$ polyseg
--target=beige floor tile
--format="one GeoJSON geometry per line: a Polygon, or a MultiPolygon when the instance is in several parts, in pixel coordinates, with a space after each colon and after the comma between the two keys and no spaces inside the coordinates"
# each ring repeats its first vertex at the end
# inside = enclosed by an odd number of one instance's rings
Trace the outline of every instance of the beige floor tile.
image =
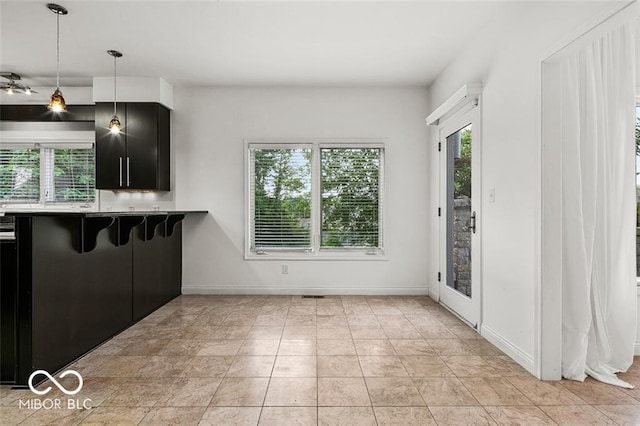
{"type": "Polygon", "coordinates": [[[460,379],[465,386],[482,405],[530,405],[533,403],[509,382],[506,378],[493,378],[469,377],[460,379]]]}
{"type": "Polygon", "coordinates": [[[225,425],[244,426],[257,426],[262,407],[208,407],[205,412],[198,426],[221,426],[225,425]]]}
{"type": "Polygon", "coordinates": [[[143,366],[149,362],[150,358],[149,356],[127,356],[115,355],[110,357],[97,369],[87,376],[100,377],[133,377],[143,366]]]}
{"type": "MultiPolygon", "coordinates": [[[[33,425],[62,426],[75,425],[79,424],[89,415],[95,410],[95,408],[84,410],[70,409],[66,409],[62,409],[42,410],[38,410],[24,420],[20,425],[33,425]]],[[[3,425],[18,424],[12,422],[10,418],[5,418],[2,414],[2,410],[0,410],[0,420],[3,425]]]]}
{"type": "Polygon", "coordinates": [[[460,380],[454,377],[432,377],[426,378],[414,379],[414,383],[428,406],[468,406],[479,405],[479,402],[473,396],[460,380]]]}
{"type": "Polygon", "coordinates": [[[587,378],[584,383],[568,380],[561,381],[561,384],[586,402],[593,405],[638,405],[640,402],[631,397],[621,388],[603,383],[595,380],[591,378],[587,378]]]}
{"type": "Polygon", "coordinates": [[[401,356],[400,358],[408,373],[412,377],[447,377],[454,376],[454,374],[442,360],[437,356],[401,356]]]}
{"type": "Polygon", "coordinates": [[[392,355],[397,355],[390,341],[386,339],[354,339],[353,341],[355,345],[357,354],[360,356],[377,355],[375,356],[392,355]]]}
{"type": "Polygon", "coordinates": [[[290,306],[288,311],[288,315],[316,315],[316,305],[314,304],[304,305],[306,304],[302,304],[298,305],[294,305],[290,306]]]}
{"type": "Polygon", "coordinates": [[[350,325],[351,336],[355,339],[386,339],[387,336],[381,326],[354,326],[350,325]]]}
{"type": "Polygon", "coordinates": [[[492,356],[488,356],[482,355],[481,358],[499,374],[505,377],[512,377],[516,376],[527,377],[531,377],[531,374],[518,364],[506,355],[492,356]]]}
{"type": "Polygon", "coordinates": [[[317,330],[316,326],[285,326],[282,332],[282,339],[287,339],[291,340],[296,339],[316,339],[317,334],[317,330]]]}
{"type": "Polygon", "coordinates": [[[371,402],[369,398],[367,388],[364,379],[360,378],[318,378],[318,406],[370,406],[371,402]]]}
{"type": "Polygon", "coordinates": [[[148,425],[152,426],[165,425],[195,426],[199,424],[205,409],[204,407],[157,407],[148,413],[140,423],[140,425],[148,425]]]}
{"type": "Polygon", "coordinates": [[[245,338],[245,339],[250,340],[279,340],[282,336],[283,330],[283,326],[253,326],[249,331],[245,338]]]}
{"type": "Polygon", "coordinates": [[[408,373],[398,356],[359,356],[359,359],[363,374],[366,377],[408,377],[408,373]]]}
{"type": "Polygon", "coordinates": [[[429,407],[431,413],[438,425],[457,426],[471,426],[492,425],[496,425],[496,423],[485,409],[481,407],[429,407]]]}
{"type": "Polygon", "coordinates": [[[630,426],[633,425],[640,425],[640,405],[596,405],[595,408],[620,425],[630,426]]]}
{"type": "Polygon", "coordinates": [[[226,377],[270,377],[272,372],[275,359],[275,356],[264,356],[243,355],[239,356],[236,356],[234,360],[226,374],[226,377]]]}
{"type": "Polygon", "coordinates": [[[484,407],[494,420],[500,425],[554,425],[557,424],[539,408],[534,406],[487,406],[484,407]]]}
{"type": "Polygon", "coordinates": [[[441,356],[448,355],[465,355],[476,355],[473,349],[470,347],[463,341],[459,339],[427,339],[427,341],[437,354],[441,356]]]}
{"type": "Polygon", "coordinates": [[[272,377],[317,377],[317,356],[282,356],[278,355],[276,358],[275,365],[273,370],[272,377]]]}
{"type": "Polygon", "coordinates": [[[230,340],[244,339],[246,338],[251,329],[251,326],[231,326],[227,327],[226,331],[223,336],[224,339],[232,339],[230,340]]]}
{"type": "Polygon", "coordinates": [[[316,326],[316,314],[308,315],[310,314],[302,315],[295,315],[289,314],[286,319],[285,326],[316,326]]]}
{"type": "Polygon", "coordinates": [[[454,373],[458,377],[502,377],[496,368],[490,365],[480,356],[441,356],[441,358],[445,363],[454,373]]]}
{"type": "Polygon", "coordinates": [[[174,339],[169,342],[171,343],[165,346],[158,351],[157,355],[162,356],[195,356],[199,351],[206,343],[200,340],[188,339],[174,339]]]}
{"type": "Polygon", "coordinates": [[[421,339],[390,339],[390,342],[393,347],[398,355],[412,355],[433,356],[437,355],[433,348],[429,345],[425,339],[419,338],[421,339]]]}
{"type": "Polygon", "coordinates": [[[191,356],[152,356],[147,363],[138,370],[135,374],[136,377],[179,377],[186,366],[190,362],[193,357],[191,356]]]}
{"type": "Polygon", "coordinates": [[[377,421],[378,426],[435,426],[436,424],[427,407],[375,407],[374,411],[377,421]]]}
{"type": "Polygon", "coordinates": [[[536,405],[574,405],[587,404],[581,399],[566,388],[558,381],[542,381],[530,375],[522,377],[518,376],[514,377],[508,377],[508,380],[530,400],[536,405]]]}
{"type": "Polygon", "coordinates": [[[317,344],[317,355],[321,356],[336,355],[356,355],[357,353],[352,339],[318,339],[317,344]]]}
{"type": "MultiPolygon", "coordinates": [[[[0,418],[2,422],[8,425],[16,425],[23,421],[34,414],[37,410],[30,410],[22,408],[19,408],[17,404],[14,406],[8,407],[4,406],[0,406],[0,418]]],[[[44,411],[43,409],[38,411],[44,411]]]]}
{"type": "Polygon", "coordinates": [[[286,315],[282,314],[268,314],[264,315],[259,315],[257,316],[253,325],[258,326],[281,326],[285,324],[286,319],[286,315]]]}
{"type": "Polygon", "coordinates": [[[210,405],[215,406],[262,406],[269,382],[269,378],[225,378],[219,386],[212,400],[210,405]]]}
{"type": "Polygon", "coordinates": [[[479,333],[474,329],[466,325],[453,325],[448,327],[451,332],[459,339],[482,339],[479,333]]]}
{"type": "Polygon", "coordinates": [[[316,309],[317,315],[344,315],[344,310],[341,304],[326,304],[318,303],[316,309]]]}
{"type": "Polygon", "coordinates": [[[196,356],[186,365],[181,374],[181,376],[188,377],[224,377],[230,366],[234,358],[231,356],[196,356]]]}
{"type": "Polygon", "coordinates": [[[366,383],[371,401],[373,406],[424,406],[426,405],[420,394],[414,385],[411,379],[407,378],[366,378],[366,383]]]}
{"type": "Polygon", "coordinates": [[[361,367],[357,356],[352,356],[335,355],[333,356],[317,356],[318,368],[318,377],[362,377],[363,375],[361,367]]]}
{"type": "Polygon", "coordinates": [[[472,349],[475,355],[488,356],[504,356],[505,354],[499,349],[489,342],[482,338],[478,339],[462,339],[463,342],[472,349]]]}
{"type": "Polygon", "coordinates": [[[278,378],[274,377],[270,381],[264,405],[269,406],[317,406],[317,393],[318,386],[315,378],[278,378]]]}
{"type": "Polygon", "coordinates": [[[197,356],[235,356],[237,353],[243,342],[243,340],[239,339],[221,339],[219,340],[209,341],[198,351],[197,356]]]}
{"type": "Polygon", "coordinates": [[[147,379],[142,382],[125,383],[120,385],[105,401],[100,404],[102,406],[127,406],[131,407],[142,406],[153,406],[165,395],[167,390],[173,383],[175,379],[169,378],[154,378],[152,379],[147,379]]]}
{"type": "Polygon", "coordinates": [[[125,347],[119,352],[116,354],[122,356],[127,355],[131,356],[136,355],[144,356],[157,355],[159,351],[166,347],[170,343],[170,339],[144,339],[142,340],[135,340],[125,347]]]}
{"type": "Polygon", "coordinates": [[[166,389],[164,395],[157,401],[156,406],[171,406],[175,407],[194,406],[208,406],[213,396],[220,385],[221,379],[217,378],[182,378],[176,380],[166,389]]]}
{"type": "Polygon", "coordinates": [[[306,339],[281,339],[277,354],[286,356],[297,355],[316,355],[316,340],[306,339]]]}
{"type": "Polygon", "coordinates": [[[554,421],[559,425],[564,426],[578,426],[615,425],[617,424],[604,414],[591,406],[579,405],[573,406],[544,406],[538,407],[554,421]]]}
{"type": "Polygon", "coordinates": [[[376,426],[376,420],[373,411],[371,407],[318,407],[318,426],[376,426]]]}
{"type": "Polygon", "coordinates": [[[269,340],[245,340],[238,352],[237,355],[276,355],[277,353],[280,342],[280,340],[276,339],[271,339],[269,340]]]}
{"type": "Polygon", "coordinates": [[[97,407],[79,424],[84,425],[103,425],[107,426],[118,425],[138,425],[151,409],[148,407],[97,407]]]}
{"type": "Polygon", "coordinates": [[[351,331],[349,327],[345,325],[337,326],[332,326],[329,325],[325,326],[317,326],[317,339],[352,339],[351,331]]]}
{"type": "Polygon", "coordinates": [[[292,426],[313,426],[317,425],[317,407],[264,407],[260,416],[259,425],[264,426],[279,426],[283,425],[292,426]]]}

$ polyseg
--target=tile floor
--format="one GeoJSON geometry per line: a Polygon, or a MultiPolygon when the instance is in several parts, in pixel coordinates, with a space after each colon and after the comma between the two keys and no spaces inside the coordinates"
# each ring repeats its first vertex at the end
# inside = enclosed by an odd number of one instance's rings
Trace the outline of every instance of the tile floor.
{"type": "MultiPolygon", "coordinates": [[[[588,379],[584,382],[540,382],[436,303],[425,297],[329,297],[322,299],[267,296],[181,296],[71,365],[84,376],[84,386],[78,395],[68,398],[56,387],[43,398],[62,401],[91,399],[90,409],[19,409],[19,400],[33,398],[31,391],[0,387],[0,424],[165,425],[451,425],[518,424],[603,425],[640,425],[640,388],[625,390],[588,379]]],[[[640,361],[620,377],[640,386],[640,361]]],[[[77,380],[66,385],[69,389],[77,385],[77,380]]]]}

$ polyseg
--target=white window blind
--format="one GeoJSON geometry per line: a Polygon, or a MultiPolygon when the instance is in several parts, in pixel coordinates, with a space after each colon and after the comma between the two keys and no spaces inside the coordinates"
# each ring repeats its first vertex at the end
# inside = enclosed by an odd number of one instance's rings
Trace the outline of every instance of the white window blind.
{"type": "Polygon", "coordinates": [[[266,250],[310,250],[312,245],[311,200],[311,148],[277,146],[272,148],[250,147],[250,174],[251,216],[251,250],[255,252],[266,250]]]}
{"type": "Polygon", "coordinates": [[[39,204],[43,206],[48,203],[69,204],[86,204],[95,202],[95,150],[91,145],[75,146],[71,147],[58,144],[32,144],[28,147],[22,148],[0,149],[0,202],[18,204],[39,204]]]}
{"type": "Polygon", "coordinates": [[[250,143],[248,152],[249,170],[247,240],[247,254],[268,254],[272,252],[303,252],[307,255],[350,257],[384,254],[383,229],[384,145],[380,143],[340,143],[312,143],[293,145],[269,143],[250,143]]]}
{"type": "Polygon", "coordinates": [[[95,161],[93,148],[45,148],[44,169],[45,201],[60,203],[82,203],[95,202],[95,161]]]}
{"type": "Polygon", "coordinates": [[[37,203],[40,198],[40,150],[33,148],[21,148],[17,149],[0,149],[0,202],[9,203],[37,203]]]}
{"type": "Polygon", "coordinates": [[[321,249],[342,248],[382,248],[381,226],[382,216],[382,202],[381,191],[383,179],[383,157],[381,148],[321,148],[321,249]]]}

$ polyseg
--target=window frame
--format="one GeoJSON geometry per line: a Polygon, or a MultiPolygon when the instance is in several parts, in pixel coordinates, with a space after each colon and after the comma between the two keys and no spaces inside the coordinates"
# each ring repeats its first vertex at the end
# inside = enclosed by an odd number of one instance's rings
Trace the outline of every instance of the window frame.
{"type": "Polygon", "coordinates": [[[245,194],[245,260],[357,260],[376,261],[387,260],[385,247],[386,239],[386,164],[388,156],[387,147],[388,139],[384,138],[349,139],[337,138],[325,139],[321,138],[307,139],[245,139],[244,147],[245,163],[245,182],[244,186],[245,194]],[[251,193],[251,178],[252,162],[250,150],[254,148],[262,149],[295,148],[311,148],[311,250],[293,250],[271,249],[257,252],[251,249],[252,233],[252,219],[253,197],[251,193]],[[341,247],[332,248],[328,247],[322,249],[320,240],[322,223],[321,208],[322,204],[321,177],[321,157],[320,150],[324,148],[363,149],[381,149],[380,178],[382,182],[379,186],[379,248],[341,247]]]}
{"type": "Polygon", "coordinates": [[[68,202],[51,200],[47,200],[47,190],[55,189],[54,182],[47,182],[47,177],[45,172],[47,161],[52,161],[54,158],[46,153],[51,152],[56,149],[94,149],[94,159],[95,157],[95,144],[92,142],[82,142],[78,141],[64,142],[21,142],[1,143],[0,149],[36,149],[40,151],[39,166],[40,171],[39,188],[39,199],[37,203],[33,202],[15,201],[0,200],[0,211],[24,209],[33,210],[86,210],[93,211],[99,203],[99,190],[95,188],[95,196],[93,202],[83,201],[84,202],[74,201],[68,202]]]}

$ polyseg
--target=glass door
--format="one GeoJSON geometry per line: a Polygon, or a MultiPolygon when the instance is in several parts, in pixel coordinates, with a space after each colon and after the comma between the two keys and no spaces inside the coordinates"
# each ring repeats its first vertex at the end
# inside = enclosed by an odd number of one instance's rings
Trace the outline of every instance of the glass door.
{"type": "Polygon", "coordinates": [[[478,193],[478,176],[476,154],[478,150],[476,146],[476,130],[474,126],[472,113],[464,116],[440,130],[441,150],[444,171],[441,190],[444,194],[443,201],[444,208],[441,214],[442,234],[443,268],[445,272],[441,278],[440,301],[475,327],[479,318],[479,249],[479,226],[478,193]]]}

